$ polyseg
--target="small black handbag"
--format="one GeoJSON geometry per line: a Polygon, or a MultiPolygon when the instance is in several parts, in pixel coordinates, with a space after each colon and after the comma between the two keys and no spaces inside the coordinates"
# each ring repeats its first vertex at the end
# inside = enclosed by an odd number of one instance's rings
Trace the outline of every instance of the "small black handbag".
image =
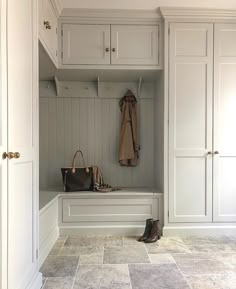
{"type": "Polygon", "coordinates": [[[62,168],[61,169],[64,187],[65,192],[84,191],[88,191],[93,190],[93,172],[92,167],[87,167],[85,162],[84,159],[83,154],[81,150],[78,150],[74,155],[72,162],[72,167],[62,168]],[[80,153],[82,157],[83,161],[83,167],[75,167],[77,153],[80,153]]]}

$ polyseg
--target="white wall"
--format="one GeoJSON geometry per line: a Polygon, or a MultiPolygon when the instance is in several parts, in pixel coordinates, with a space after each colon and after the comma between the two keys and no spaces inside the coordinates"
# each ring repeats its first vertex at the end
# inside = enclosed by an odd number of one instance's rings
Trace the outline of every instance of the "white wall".
{"type": "Polygon", "coordinates": [[[236,1],[234,0],[175,0],[98,0],[86,0],[88,1],[80,0],[61,0],[63,8],[89,8],[112,9],[155,9],[161,6],[167,6],[190,7],[200,7],[217,8],[232,9],[236,9],[236,1]]]}

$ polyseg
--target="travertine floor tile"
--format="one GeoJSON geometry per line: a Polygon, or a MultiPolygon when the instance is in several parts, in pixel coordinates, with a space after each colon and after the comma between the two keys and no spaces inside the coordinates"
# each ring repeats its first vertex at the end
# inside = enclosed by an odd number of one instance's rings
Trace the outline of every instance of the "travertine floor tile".
{"type": "Polygon", "coordinates": [[[236,270],[236,255],[235,253],[231,254],[233,253],[218,253],[215,255],[216,263],[217,261],[218,260],[224,264],[226,269],[231,269],[236,270]]]}
{"type": "Polygon", "coordinates": [[[116,245],[120,246],[123,245],[123,241],[121,236],[69,236],[66,241],[64,245],[65,246],[112,246],[116,245]]]}
{"type": "Polygon", "coordinates": [[[105,247],[104,254],[104,264],[120,264],[139,263],[150,263],[150,261],[146,250],[144,246],[112,246],[108,247],[105,247]]]}
{"type": "Polygon", "coordinates": [[[126,236],[124,237],[123,238],[123,245],[134,245],[136,246],[141,245],[141,246],[145,243],[141,242],[138,242],[138,238],[140,237],[132,236],[126,236]]]}
{"type": "Polygon", "coordinates": [[[73,279],[75,278],[69,277],[65,277],[63,278],[60,277],[56,278],[47,278],[46,282],[43,288],[44,289],[71,289],[73,284],[73,279]]]}
{"type": "Polygon", "coordinates": [[[225,267],[223,263],[220,261],[216,261],[215,257],[211,254],[200,253],[196,253],[194,254],[173,254],[174,260],[175,258],[176,263],[180,270],[183,274],[192,275],[200,275],[215,274],[219,274],[225,271],[225,267]]]}
{"type": "Polygon", "coordinates": [[[160,289],[158,288],[165,289],[188,289],[190,288],[182,275],[175,264],[162,265],[152,264],[130,264],[129,267],[132,289],[160,289]]]}
{"type": "Polygon", "coordinates": [[[74,285],[73,289],[131,289],[129,276],[128,265],[80,265],[78,272],[76,276],[74,285]]]}
{"type": "Polygon", "coordinates": [[[152,264],[175,264],[175,261],[171,254],[149,254],[150,259],[152,264]]]}
{"type": "Polygon", "coordinates": [[[236,289],[236,274],[234,273],[230,274],[226,274],[219,276],[221,275],[217,275],[211,276],[211,279],[218,285],[220,289],[236,289]]]}
{"type": "Polygon", "coordinates": [[[145,244],[146,248],[147,247],[149,255],[150,254],[171,253],[191,253],[191,252],[184,242],[183,242],[181,238],[176,238],[178,237],[172,238],[166,238],[162,237],[158,242],[149,244],[145,244]]]}
{"type": "Polygon", "coordinates": [[[218,285],[208,276],[194,275],[196,276],[185,276],[185,278],[192,289],[220,289],[218,285]]]}
{"type": "Polygon", "coordinates": [[[78,257],[73,257],[75,256],[70,257],[66,256],[48,256],[46,260],[42,266],[40,270],[42,273],[44,277],[62,277],[75,276],[75,274],[77,267],[79,259],[78,257]]]}
{"type": "Polygon", "coordinates": [[[97,246],[99,247],[93,246],[88,247],[86,246],[66,246],[62,248],[60,252],[60,256],[79,256],[79,263],[82,264],[101,264],[103,263],[104,247],[102,246],[97,246]]]}

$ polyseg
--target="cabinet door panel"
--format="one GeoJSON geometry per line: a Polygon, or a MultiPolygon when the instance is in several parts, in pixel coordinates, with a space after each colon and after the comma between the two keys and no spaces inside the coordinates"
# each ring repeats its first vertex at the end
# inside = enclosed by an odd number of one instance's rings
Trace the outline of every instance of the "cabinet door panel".
{"type": "Polygon", "coordinates": [[[209,189],[211,178],[207,179],[206,174],[207,170],[208,172],[208,176],[212,175],[208,170],[211,169],[211,164],[205,158],[197,157],[192,157],[178,158],[178,156],[175,160],[174,172],[175,172],[174,180],[175,184],[174,193],[175,211],[175,215],[178,216],[178,220],[183,220],[183,221],[187,218],[191,218],[192,221],[197,221],[201,218],[205,218],[207,214],[207,190],[209,189]],[[210,166],[208,169],[208,163],[210,166]]]}
{"type": "Polygon", "coordinates": [[[111,25],[111,48],[116,50],[111,52],[111,63],[114,64],[154,65],[158,65],[158,53],[159,55],[158,46],[158,32],[159,26],[153,26],[115,25],[111,25]]]}
{"type": "Polygon", "coordinates": [[[63,64],[70,64],[74,65],[79,64],[110,64],[110,52],[105,50],[106,48],[110,49],[110,25],[89,25],[67,24],[63,24],[63,64]]]}
{"type": "Polygon", "coordinates": [[[39,1],[39,32],[40,40],[45,48],[49,55],[56,64],[57,62],[57,56],[58,58],[57,52],[58,48],[57,27],[57,18],[54,10],[50,0],[41,0],[43,1],[39,1]],[[50,27],[49,28],[46,24],[45,26],[45,22],[49,22],[50,27]]]}
{"type": "Polygon", "coordinates": [[[212,152],[212,84],[213,52],[213,26],[210,24],[170,24],[170,51],[169,94],[169,222],[207,222],[212,221],[212,156],[207,154],[208,151],[212,152]],[[191,45],[188,43],[191,39],[191,45]],[[182,46],[186,43],[186,47],[182,46]]]}
{"type": "Polygon", "coordinates": [[[236,71],[236,24],[217,24],[215,27],[215,82],[214,120],[214,150],[220,152],[214,158],[214,221],[219,222],[236,222],[236,180],[235,176],[236,166],[236,136],[235,132],[236,116],[236,83],[235,79],[236,71]]]}

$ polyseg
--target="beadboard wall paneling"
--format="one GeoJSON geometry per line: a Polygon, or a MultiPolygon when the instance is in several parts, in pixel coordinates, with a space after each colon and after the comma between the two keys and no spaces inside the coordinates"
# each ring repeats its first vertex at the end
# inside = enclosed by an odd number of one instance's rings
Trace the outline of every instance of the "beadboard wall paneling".
{"type": "Polygon", "coordinates": [[[119,108],[119,98],[126,92],[127,88],[132,88],[136,94],[137,83],[115,83],[114,86],[110,83],[102,83],[100,90],[100,97],[96,96],[96,89],[94,89],[94,83],[76,83],[81,89],[76,94],[76,84],[65,89],[61,88],[61,94],[57,97],[52,84],[42,82],[40,88],[40,187],[44,188],[62,185],[60,167],[71,166],[73,154],[78,149],[82,150],[88,165],[98,165],[101,169],[106,183],[116,186],[125,187],[154,187],[154,160],[153,156],[154,148],[154,118],[153,99],[155,88],[153,84],[143,84],[141,97],[138,102],[138,109],[140,113],[139,121],[140,125],[140,143],[141,147],[140,156],[140,161],[138,167],[121,167],[118,162],[119,138],[121,115],[119,108]],[[85,94],[81,94],[84,89],[85,94]]]}

